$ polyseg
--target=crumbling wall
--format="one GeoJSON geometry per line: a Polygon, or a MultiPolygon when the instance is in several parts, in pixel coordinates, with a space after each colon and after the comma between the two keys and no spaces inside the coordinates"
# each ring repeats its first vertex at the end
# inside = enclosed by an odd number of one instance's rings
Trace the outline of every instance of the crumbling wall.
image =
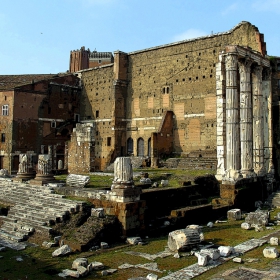
{"type": "Polygon", "coordinates": [[[88,173],[94,171],[94,148],[95,150],[94,141],[94,128],[93,124],[77,124],[75,129],[74,129],[71,137],[71,141],[68,142],[68,173],[79,174],[83,174],[88,173]]]}

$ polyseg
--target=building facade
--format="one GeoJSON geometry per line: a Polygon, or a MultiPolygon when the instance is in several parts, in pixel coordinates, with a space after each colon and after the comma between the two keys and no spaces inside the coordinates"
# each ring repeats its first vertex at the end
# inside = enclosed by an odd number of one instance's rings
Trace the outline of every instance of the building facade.
{"type": "Polygon", "coordinates": [[[81,104],[81,123],[93,123],[95,139],[95,158],[92,169],[103,170],[117,157],[131,155],[151,158],[151,164],[156,166],[159,158],[171,156],[196,157],[214,157],[218,160],[217,171],[217,178],[231,180],[256,174],[262,175],[273,167],[272,160],[272,114],[270,105],[272,97],[270,72],[270,62],[267,58],[264,37],[255,26],[248,22],[243,22],[226,32],[160,46],[129,53],[118,51],[114,53],[114,63],[79,71],[75,73],[80,77],[82,85],[81,104]],[[227,69],[228,59],[235,57],[234,71],[227,69]],[[232,48],[235,55],[228,55],[232,48]],[[228,139],[228,132],[235,136],[228,139]],[[261,99],[255,100],[257,95],[261,95],[261,99]],[[262,87],[266,88],[262,94],[262,87]]]}
{"type": "Polygon", "coordinates": [[[64,75],[26,75],[0,76],[0,87],[2,85],[0,92],[0,104],[1,108],[0,123],[1,124],[0,131],[1,138],[0,147],[0,168],[6,169],[11,173],[16,173],[18,170],[20,154],[31,154],[35,170],[39,154],[47,154],[51,151],[53,158],[53,169],[57,169],[57,165],[59,160],[63,162],[64,167],[68,167],[65,158],[65,144],[69,139],[76,122],[79,122],[80,98],[80,93],[79,80],[76,75],[69,74],[64,75]]]}

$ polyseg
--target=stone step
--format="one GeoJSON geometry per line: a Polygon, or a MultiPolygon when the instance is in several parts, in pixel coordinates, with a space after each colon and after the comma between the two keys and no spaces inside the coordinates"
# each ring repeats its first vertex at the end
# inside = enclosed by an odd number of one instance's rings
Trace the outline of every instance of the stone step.
{"type": "Polygon", "coordinates": [[[8,233],[0,229],[0,238],[6,239],[17,242],[21,242],[24,241],[23,237],[19,237],[15,235],[8,233]]]}
{"type": "Polygon", "coordinates": [[[38,197],[35,198],[31,197],[25,198],[21,196],[10,196],[10,198],[5,200],[10,201],[14,204],[26,204],[30,205],[34,203],[38,206],[40,206],[52,208],[56,208],[60,209],[63,207],[67,207],[68,210],[73,213],[79,212],[82,208],[82,204],[76,203],[76,204],[71,201],[67,201],[66,199],[59,200],[54,198],[46,198],[42,197],[38,198],[38,197]]]}
{"type": "Polygon", "coordinates": [[[9,222],[16,223],[17,221],[15,218],[6,216],[0,216],[0,220],[1,220],[5,222],[9,222]]]}
{"type": "Polygon", "coordinates": [[[32,227],[25,227],[20,224],[16,222],[15,223],[11,222],[5,222],[1,227],[1,229],[7,232],[17,231],[22,233],[28,236],[29,235],[30,235],[36,230],[32,227]]]}
{"type": "Polygon", "coordinates": [[[33,221],[45,223],[48,225],[52,225],[56,223],[56,222],[60,222],[63,221],[63,218],[55,215],[52,216],[41,214],[34,212],[21,212],[21,214],[19,214],[19,212],[15,210],[10,210],[8,214],[8,216],[17,218],[18,221],[18,216],[26,218],[33,221]]]}
{"type": "Polygon", "coordinates": [[[70,211],[63,207],[64,208],[59,209],[55,209],[42,206],[36,206],[34,205],[33,207],[29,205],[24,205],[20,204],[22,205],[16,205],[9,211],[13,210],[14,211],[25,212],[37,215],[44,217],[53,217],[59,220],[57,221],[60,222],[66,218],[70,213],[70,211]]]}

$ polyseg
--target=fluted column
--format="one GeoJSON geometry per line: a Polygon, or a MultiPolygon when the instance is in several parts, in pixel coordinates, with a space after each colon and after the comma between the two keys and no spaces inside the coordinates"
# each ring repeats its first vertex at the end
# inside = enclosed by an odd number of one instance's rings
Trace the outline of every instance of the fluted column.
{"type": "Polygon", "coordinates": [[[225,95],[225,90],[226,92],[225,85],[225,68],[224,57],[221,53],[219,56],[219,61],[216,65],[216,104],[217,126],[217,171],[216,176],[217,180],[222,180],[225,174],[226,163],[225,162],[226,140],[225,116],[225,102],[226,104],[225,95]]]}
{"type": "Polygon", "coordinates": [[[251,69],[252,61],[247,59],[238,62],[239,67],[240,79],[240,146],[241,156],[240,154],[241,162],[241,174],[243,178],[251,177],[255,175],[253,171],[253,137],[252,114],[252,104],[251,81],[251,69]]]}
{"type": "Polygon", "coordinates": [[[226,142],[226,171],[225,180],[236,181],[240,176],[240,148],[239,125],[239,107],[237,85],[237,63],[238,59],[237,54],[233,53],[229,53],[225,58],[226,70],[226,142]]]}
{"type": "Polygon", "coordinates": [[[263,105],[262,82],[262,66],[259,65],[254,68],[252,78],[253,103],[253,159],[254,171],[258,176],[262,176],[265,174],[264,165],[264,137],[263,132],[264,134],[263,105]]]}
{"type": "Polygon", "coordinates": [[[271,70],[267,67],[263,72],[262,90],[263,94],[263,100],[264,128],[264,166],[265,172],[269,178],[269,180],[273,180],[274,178],[274,167],[272,157],[273,138],[272,123],[272,102],[271,79],[271,70]]]}

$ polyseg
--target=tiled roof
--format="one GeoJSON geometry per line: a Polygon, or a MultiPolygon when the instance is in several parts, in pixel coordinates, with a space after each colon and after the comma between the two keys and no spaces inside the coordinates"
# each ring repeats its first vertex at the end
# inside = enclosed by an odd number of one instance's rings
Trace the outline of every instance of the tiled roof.
{"type": "Polygon", "coordinates": [[[0,75],[0,91],[11,90],[12,90],[16,87],[32,83],[33,82],[38,82],[38,81],[52,78],[65,75],[66,74],[28,74],[26,75],[0,75]]]}

